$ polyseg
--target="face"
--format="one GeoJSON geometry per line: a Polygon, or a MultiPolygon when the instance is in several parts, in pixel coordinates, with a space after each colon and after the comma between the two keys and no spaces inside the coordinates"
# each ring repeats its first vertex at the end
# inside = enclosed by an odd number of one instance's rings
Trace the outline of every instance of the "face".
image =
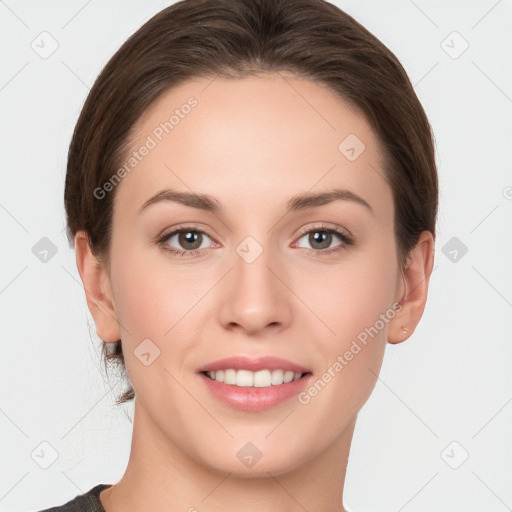
{"type": "Polygon", "coordinates": [[[119,326],[127,370],[136,395],[136,426],[169,454],[179,452],[211,469],[242,475],[278,474],[304,464],[341,441],[376,383],[391,322],[403,292],[394,236],[392,191],[383,177],[382,158],[377,140],[363,116],[326,87],[282,72],[241,79],[199,79],[170,90],[139,120],[132,141],[131,164],[115,190],[110,279],[116,321],[119,326]]]}

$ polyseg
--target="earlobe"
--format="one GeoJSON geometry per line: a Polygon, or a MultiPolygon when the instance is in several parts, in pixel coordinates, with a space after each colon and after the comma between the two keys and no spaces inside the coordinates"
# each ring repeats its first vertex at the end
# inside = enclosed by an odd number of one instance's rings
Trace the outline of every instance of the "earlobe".
{"type": "Polygon", "coordinates": [[[400,301],[401,307],[401,311],[390,321],[388,332],[388,342],[394,344],[403,342],[411,336],[419,322],[423,314],[427,298],[429,281],[433,266],[434,256],[434,238],[431,232],[424,230],[420,235],[416,245],[409,254],[406,268],[403,269],[403,286],[402,290],[403,296],[400,301]]]}
{"type": "Polygon", "coordinates": [[[95,323],[97,335],[105,342],[113,343],[121,338],[109,276],[104,266],[98,259],[92,250],[87,233],[80,231],[76,233],[74,241],[75,242],[76,262],[86,295],[87,304],[95,323]]]}

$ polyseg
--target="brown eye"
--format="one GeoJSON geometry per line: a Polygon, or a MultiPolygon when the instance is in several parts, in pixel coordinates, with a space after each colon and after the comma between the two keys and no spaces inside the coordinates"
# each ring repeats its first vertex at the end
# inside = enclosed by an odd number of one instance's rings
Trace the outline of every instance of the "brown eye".
{"type": "Polygon", "coordinates": [[[305,250],[315,255],[323,256],[342,251],[354,243],[353,238],[349,234],[337,229],[322,226],[305,231],[304,230],[296,243],[298,245],[301,239],[306,239],[309,246],[304,247],[305,250]],[[340,243],[333,245],[337,238],[340,243]]]}
{"type": "Polygon", "coordinates": [[[212,245],[212,243],[205,243],[210,237],[201,230],[184,227],[176,229],[160,238],[158,242],[166,251],[182,256],[187,256],[194,255],[203,249],[212,245]]]}
{"type": "Polygon", "coordinates": [[[182,248],[192,250],[197,249],[201,246],[202,236],[201,232],[195,231],[191,231],[187,230],[179,232],[178,239],[178,243],[182,248]]]}
{"type": "Polygon", "coordinates": [[[325,249],[329,247],[332,241],[332,234],[326,230],[314,230],[309,233],[308,242],[311,244],[312,248],[325,249]]]}

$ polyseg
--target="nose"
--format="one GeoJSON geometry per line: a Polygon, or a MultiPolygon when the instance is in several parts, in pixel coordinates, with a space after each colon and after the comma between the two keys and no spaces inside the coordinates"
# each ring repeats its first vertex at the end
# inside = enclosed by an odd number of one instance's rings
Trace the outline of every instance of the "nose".
{"type": "Polygon", "coordinates": [[[266,249],[253,260],[250,253],[257,249],[249,244],[249,249],[244,254],[244,246],[238,248],[233,255],[233,268],[226,277],[223,289],[222,302],[219,312],[221,325],[227,330],[238,330],[248,335],[256,335],[271,328],[275,333],[286,328],[289,324],[292,316],[291,305],[291,292],[287,284],[288,278],[284,266],[276,256],[266,249]]]}

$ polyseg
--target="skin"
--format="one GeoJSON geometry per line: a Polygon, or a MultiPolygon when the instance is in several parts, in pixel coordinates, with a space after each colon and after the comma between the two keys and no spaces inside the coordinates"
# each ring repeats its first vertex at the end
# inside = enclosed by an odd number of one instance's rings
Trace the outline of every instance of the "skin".
{"type": "Polygon", "coordinates": [[[400,343],[412,334],[424,311],[435,245],[431,232],[422,233],[403,270],[398,263],[394,234],[392,191],[384,179],[379,143],[363,116],[326,87],[288,73],[267,73],[242,79],[195,79],[168,91],[137,122],[132,149],[139,148],[155,128],[193,95],[199,104],[116,186],[109,270],[96,259],[82,231],[75,236],[76,260],[98,336],[107,343],[122,338],[127,370],[136,394],[132,446],[128,465],[122,480],[99,495],[106,512],[151,510],[156,511],[239,511],[242,503],[244,511],[341,511],[346,467],[357,414],[369,396],[377,380],[387,342],[400,343]],[[313,382],[349,349],[353,340],[402,298],[402,308],[307,405],[299,403],[296,395],[270,410],[256,412],[240,411],[225,405],[209,392],[196,372],[202,365],[225,357],[274,355],[310,368],[313,382]],[[169,201],[158,202],[138,215],[138,207],[165,187],[215,196],[223,208],[216,214],[169,201]],[[286,201],[296,194],[321,192],[334,188],[348,189],[368,202],[374,212],[352,200],[340,200],[305,210],[286,212],[286,201]],[[204,232],[198,255],[181,257],[165,251],[162,246],[191,251],[177,236],[159,245],[158,236],[185,222],[204,232]],[[324,226],[351,233],[356,242],[348,246],[333,234],[324,247],[307,233],[324,226]],[[352,132],[367,148],[355,161],[349,161],[337,147],[352,132]],[[161,354],[147,367],[133,353],[143,339],[151,339],[161,354]],[[264,251],[250,264],[235,250],[247,236],[253,237],[264,251]],[[240,462],[236,452],[250,440],[261,453],[261,458],[251,469],[240,462]],[[318,254],[332,248],[341,249],[324,256],[318,254]]]}

